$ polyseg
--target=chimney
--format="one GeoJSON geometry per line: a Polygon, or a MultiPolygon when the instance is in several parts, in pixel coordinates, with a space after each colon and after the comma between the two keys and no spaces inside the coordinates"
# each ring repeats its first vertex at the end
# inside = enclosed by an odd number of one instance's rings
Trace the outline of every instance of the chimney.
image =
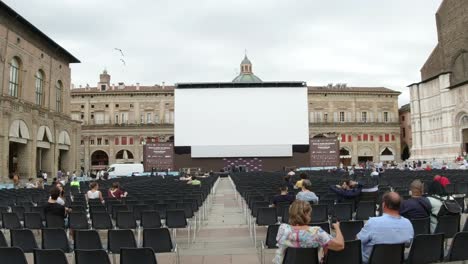
{"type": "Polygon", "coordinates": [[[162,89],[165,89],[165,82],[163,80],[162,85],[162,89]]]}
{"type": "Polygon", "coordinates": [[[90,88],[89,84],[86,84],[86,90],[89,90],[90,88]]]}
{"type": "Polygon", "coordinates": [[[79,85],[79,88],[82,88],[82,85],[79,85]]]}
{"type": "Polygon", "coordinates": [[[137,91],[140,90],[140,84],[138,81],[136,84],[136,89],[137,91]]]}
{"type": "Polygon", "coordinates": [[[118,89],[124,89],[125,87],[124,83],[123,82],[119,82],[118,85],[118,89]]]}
{"type": "Polygon", "coordinates": [[[115,90],[115,84],[113,83],[111,87],[112,87],[112,90],[115,90]]]}

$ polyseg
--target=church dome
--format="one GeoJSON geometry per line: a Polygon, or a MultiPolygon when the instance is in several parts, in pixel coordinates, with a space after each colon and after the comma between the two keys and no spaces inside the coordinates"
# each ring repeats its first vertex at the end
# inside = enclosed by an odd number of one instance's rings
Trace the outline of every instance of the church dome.
{"type": "Polygon", "coordinates": [[[250,60],[248,58],[246,54],[245,56],[241,63],[240,68],[241,69],[240,74],[231,82],[238,83],[261,83],[262,81],[261,79],[254,74],[253,75],[252,68],[252,64],[250,60]]]}

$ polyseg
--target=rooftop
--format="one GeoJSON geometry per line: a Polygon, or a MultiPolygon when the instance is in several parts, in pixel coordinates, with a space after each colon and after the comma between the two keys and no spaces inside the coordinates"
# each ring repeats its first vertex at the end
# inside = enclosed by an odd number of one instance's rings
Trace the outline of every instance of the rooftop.
{"type": "Polygon", "coordinates": [[[382,87],[350,87],[345,85],[341,85],[337,84],[338,85],[318,86],[309,86],[308,88],[309,92],[315,92],[319,93],[323,92],[336,93],[388,93],[397,95],[402,94],[399,92],[388,88],[382,87]]]}

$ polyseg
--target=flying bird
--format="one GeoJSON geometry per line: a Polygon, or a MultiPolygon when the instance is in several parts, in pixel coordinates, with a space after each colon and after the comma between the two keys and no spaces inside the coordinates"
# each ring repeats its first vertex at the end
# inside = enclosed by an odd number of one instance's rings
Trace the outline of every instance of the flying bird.
{"type": "Polygon", "coordinates": [[[123,51],[122,50],[118,48],[113,48],[116,50],[120,52],[122,57],[124,57],[123,51]]]}
{"type": "Polygon", "coordinates": [[[119,60],[124,64],[122,65],[126,66],[126,64],[125,60],[121,59],[119,60]]]}

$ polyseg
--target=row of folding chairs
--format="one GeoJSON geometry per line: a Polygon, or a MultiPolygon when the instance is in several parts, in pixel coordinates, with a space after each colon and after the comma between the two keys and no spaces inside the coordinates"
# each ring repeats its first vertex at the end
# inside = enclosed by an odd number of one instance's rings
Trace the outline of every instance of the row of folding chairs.
{"type": "MultiPolygon", "coordinates": [[[[50,250],[60,250],[65,253],[70,253],[74,251],[85,250],[104,250],[99,233],[95,230],[78,230],[73,232],[73,249],[70,245],[70,242],[64,229],[41,229],[41,247],[38,246],[36,239],[32,230],[26,229],[19,230],[10,230],[10,246],[19,248],[25,253],[31,253],[40,248],[50,250]]],[[[143,237],[141,242],[135,239],[134,233],[131,229],[113,230],[108,230],[107,235],[107,244],[106,249],[109,254],[118,254],[121,248],[136,248],[140,246],[144,248],[149,248],[156,253],[175,253],[178,260],[178,252],[177,245],[172,239],[168,228],[149,228],[143,230],[143,237]]],[[[0,247],[9,247],[4,235],[0,231],[0,247]]]]}

